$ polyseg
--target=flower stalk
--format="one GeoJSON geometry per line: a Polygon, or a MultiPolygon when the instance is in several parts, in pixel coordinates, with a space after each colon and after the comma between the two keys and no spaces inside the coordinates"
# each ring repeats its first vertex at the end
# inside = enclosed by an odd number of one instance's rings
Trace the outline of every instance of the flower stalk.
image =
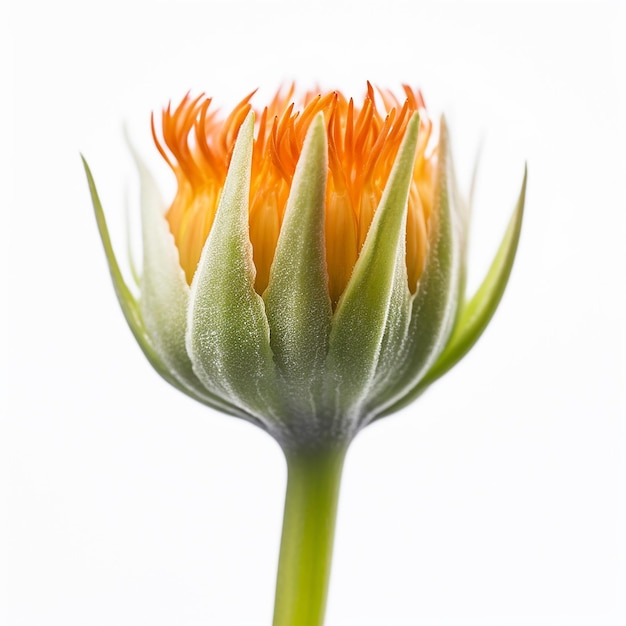
{"type": "Polygon", "coordinates": [[[288,477],[276,589],[273,626],[323,626],[330,576],[337,508],[343,465],[347,447],[334,447],[330,449],[320,449],[286,453],[288,477]]]}

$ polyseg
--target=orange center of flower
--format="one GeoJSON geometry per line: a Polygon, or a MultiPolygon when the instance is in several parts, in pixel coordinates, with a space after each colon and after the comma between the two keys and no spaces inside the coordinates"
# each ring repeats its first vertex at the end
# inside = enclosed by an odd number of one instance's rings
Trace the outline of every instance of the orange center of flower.
{"type": "MultiPolygon", "coordinates": [[[[249,216],[250,234],[256,271],[255,288],[261,295],[266,288],[293,176],[309,125],[318,112],[323,111],[327,129],[329,166],[325,218],[326,256],[331,300],[334,306],[348,282],[383,191],[411,115],[417,111],[421,114],[417,153],[408,205],[406,252],[409,288],[414,293],[425,263],[428,241],[428,227],[432,206],[437,147],[428,147],[432,128],[420,93],[404,86],[405,99],[402,104],[391,92],[378,90],[384,113],[377,108],[374,90],[370,83],[361,108],[336,91],[322,95],[311,92],[304,95],[300,110],[292,102],[293,86],[285,93],[277,92],[270,104],[257,112],[252,163],[249,216]]],[[[157,148],[176,174],[178,189],[167,215],[187,280],[191,284],[204,244],[213,222],[239,128],[252,107],[250,94],[239,103],[225,119],[211,108],[211,99],[202,96],[192,99],[187,95],[173,111],[169,105],[162,114],[162,141],[157,137],[153,117],[152,128],[157,148]]]]}

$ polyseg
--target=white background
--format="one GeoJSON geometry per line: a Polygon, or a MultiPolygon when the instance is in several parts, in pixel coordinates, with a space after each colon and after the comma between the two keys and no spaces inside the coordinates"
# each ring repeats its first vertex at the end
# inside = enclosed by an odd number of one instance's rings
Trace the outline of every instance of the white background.
{"type": "Polygon", "coordinates": [[[135,201],[136,182],[120,130],[124,121],[170,195],[172,176],[155,155],[148,132],[149,113],[188,91],[211,94],[226,107],[258,85],[260,102],[286,79],[362,95],[366,79],[385,87],[420,86],[431,110],[449,117],[460,180],[466,185],[480,140],[484,145],[471,254],[473,285],[485,269],[516,199],[525,159],[530,164],[527,209],[519,253],[508,291],[492,324],[473,352],[413,406],[363,432],[350,450],[343,482],[327,626],[527,626],[615,626],[626,623],[625,394],[625,217],[626,208],[624,7],[620,2],[312,2],[85,2],[24,0],[2,8],[1,223],[3,340],[0,532],[0,623],[10,626],[261,626],[270,623],[286,472],[278,447],[259,430],[195,404],[162,382],[150,368],[131,337],[115,299],[93,217],[78,152],[88,157],[122,252],[125,190],[135,201]]]}

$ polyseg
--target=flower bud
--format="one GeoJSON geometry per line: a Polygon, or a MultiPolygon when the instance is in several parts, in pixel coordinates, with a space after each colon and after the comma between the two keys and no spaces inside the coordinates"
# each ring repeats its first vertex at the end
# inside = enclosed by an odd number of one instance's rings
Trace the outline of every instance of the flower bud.
{"type": "Polygon", "coordinates": [[[143,263],[137,296],[128,288],[114,254],[93,179],[85,164],[97,220],[119,302],[133,333],[151,364],[172,385],[207,406],[251,421],[269,432],[286,450],[337,445],[346,446],[362,427],[407,405],[463,357],[480,336],[497,307],[511,271],[521,227],[526,180],[500,248],[483,283],[471,298],[464,297],[468,207],[457,191],[446,123],[441,119],[437,141],[420,94],[406,87],[404,104],[388,92],[380,91],[385,114],[379,112],[371,85],[360,108],[337,92],[305,96],[300,111],[290,103],[293,90],[277,96],[263,111],[255,113],[246,97],[224,121],[210,109],[211,100],[186,98],[173,112],[169,106],[163,113],[161,140],[152,124],[158,148],[176,175],[179,190],[169,208],[162,202],[153,178],[135,153],[141,181],[143,263]]]}

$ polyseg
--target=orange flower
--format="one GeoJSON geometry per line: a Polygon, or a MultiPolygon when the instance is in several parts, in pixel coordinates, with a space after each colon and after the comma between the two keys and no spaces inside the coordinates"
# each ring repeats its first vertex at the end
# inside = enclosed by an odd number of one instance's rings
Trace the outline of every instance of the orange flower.
{"type": "MultiPolygon", "coordinates": [[[[432,122],[428,119],[421,93],[404,85],[404,103],[389,91],[377,90],[382,110],[377,105],[375,91],[369,83],[361,106],[337,91],[321,94],[311,91],[301,96],[299,109],[293,104],[294,86],[276,93],[270,104],[256,114],[250,193],[249,223],[254,263],[256,268],[255,289],[261,295],[267,286],[292,180],[310,123],[320,111],[324,114],[327,135],[329,172],[326,193],[325,227],[327,267],[331,300],[335,307],[350,277],[385,186],[409,120],[414,112],[420,113],[419,140],[408,204],[406,254],[409,288],[414,293],[427,256],[429,219],[433,208],[437,147],[432,140],[432,122]]],[[[186,96],[174,110],[169,105],[163,112],[160,139],[152,119],[153,136],[159,150],[176,175],[178,189],[167,215],[187,281],[190,285],[205,241],[211,229],[239,129],[251,108],[253,92],[244,98],[225,119],[211,107],[211,98],[186,96]]]]}
{"type": "Polygon", "coordinates": [[[293,102],[294,86],[277,93],[265,109],[253,112],[250,93],[225,118],[211,107],[211,99],[185,97],[177,107],[164,109],[160,136],[152,119],[152,131],[158,149],[176,175],[179,189],[166,213],[153,177],[133,149],[141,183],[142,263],[134,291],[127,284],[114,252],[102,207],[90,169],[84,163],[98,226],[118,299],[131,330],[151,364],[167,382],[204,405],[251,422],[274,437],[286,455],[288,478],[274,617],[274,625],[323,624],[340,479],[345,453],[357,433],[368,425],[407,406],[464,357],[483,332],[500,301],[511,271],[520,233],[525,196],[526,174],[516,208],[487,276],[471,298],[465,292],[469,203],[458,193],[445,121],[442,117],[435,142],[420,92],[404,87],[404,101],[369,85],[361,106],[337,92],[307,93],[293,102]]]}

